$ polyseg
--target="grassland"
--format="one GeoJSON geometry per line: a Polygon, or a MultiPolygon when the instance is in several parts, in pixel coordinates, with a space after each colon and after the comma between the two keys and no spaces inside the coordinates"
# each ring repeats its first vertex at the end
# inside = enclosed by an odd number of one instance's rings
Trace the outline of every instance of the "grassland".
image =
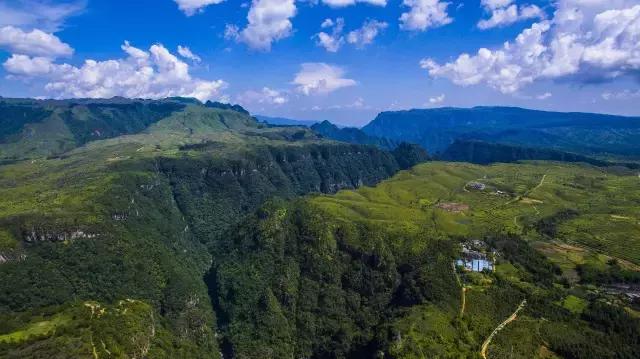
{"type": "MultiPolygon", "coordinates": [[[[387,228],[416,233],[423,231],[435,232],[449,237],[458,236],[481,238],[494,233],[508,233],[521,235],[532,241],[545,241],[552,239],[534,230],[537,222],[564,210],[576,210],[580,215],[559,224],[554,239],[560,243],[578,246],[588,256],[602,255],[622,259],[632,264],[640,265],[640,191],[637,190],[640,180],[636,174],[618,175],[596,167],[555,163],[526,163],[483,166],[457,163],[431,163],[418,166],[372,188],[341,192],[334,196],[318,196],[311,202],[341,219],[376,223],[387,228]],[[449,212],[438,207],[438,203],[456,203],[469,205],[470,210],[458,213],[449,212]],[[471,182],[480,182],[488,186],[483,190],[472,190],[466,185],[471,182]]],[[[547,251],[558,251],[546,245],[547,251]]]]}

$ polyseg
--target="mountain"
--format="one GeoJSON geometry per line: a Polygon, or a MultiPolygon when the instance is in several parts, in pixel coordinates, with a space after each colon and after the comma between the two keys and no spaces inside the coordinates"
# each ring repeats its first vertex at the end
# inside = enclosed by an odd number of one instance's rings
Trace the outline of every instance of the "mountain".
{"type": "Polygon", "coordinates": [[[471,109],[455,108],[446,108],[389,112],[383,112],[361,130],[371,136],[384,137],[396,141],[405,141],[420,144],[432,153],[442,152],[457,139],[472,139],[490,142],[541,148],[550,148],[570,152],[599,156],[638,157],[640,153],[640,118],[584,113],[563,113],[531,110],[508,107],[476,107],[471,109]]]}
{"type": "Polygon", "coordinates": [[[623,166],[635,169],[640,167],[638,163],[631,163],[608,161],[573,153],[565,152],[552,149],[517,146],[511,145],[491,143],[475,140],[455,140],[445,151],[438,156],[438,160],[475,163],[476,164],[487,164],[499,162],[506,163],[535,160],[542,161],[575,162],[582,162],[602,167],[609,166],[623,166]]]}
{"type": "Polygon", "coordinates": [[[360,129],[347,127],[343,128],[340,128],[330,122],[325,120],[324,122],[313,124],[310,128],[324,137],[339,141],[351,143],[373,145],[385,149],[392,149],[396,147],[395,143],[392,141],[382,137],[373,137],[368,135],[360,129]]]}
{"type": "Polygon", "coordinates": [[[219,334],[228,330],[220,327],[203,277],[211,270],[213,263],[226,256],[224,237],[273,196],[287,199],[313,192],[334,193],[338,190],[376,184],[402,169],[396,154],[373,147],[324,140],[311,130],[298,127],[271,127],[258,122],[239,107],[176,98],[155,101],[118,99],[49,101],[2,99],[0,107],[3,135],[0,145],[5,160],[0,169],[0,358],[34,358],[105,357],[204,358],[219,357],[219,334]]]}
{"type": "MultiPolygon", "coordinates": [[[[422,358],[529,357],[548,358],[636,358],[640,352],[640,305],[633,299],[640,281],[640,195],[637,172],[627,168],[548,162],[477,165],[430,160],[422,146],[400,143],[394,150],[327,139],[310,128],[262,124],[239,106],[178,98],[151,100],[118,99],[47,101],[4,99],[0,103],[4,133],[0,146],[6,155],[0,165],[0,358],[422,358]]],[[[555,151],[460,141],[448,153],[468,160],[516,160],[558,156],[583,162],[581,157],[555,151]]]]}
{"type": "Polygon", "coordinates": [[[310,127],[320,121],[297,120],[279,117],[271,117],[267,116],[257,115],[256,118],[261,122],[262,122],[274,125],[293,126],[299,126],[310,127]]]}

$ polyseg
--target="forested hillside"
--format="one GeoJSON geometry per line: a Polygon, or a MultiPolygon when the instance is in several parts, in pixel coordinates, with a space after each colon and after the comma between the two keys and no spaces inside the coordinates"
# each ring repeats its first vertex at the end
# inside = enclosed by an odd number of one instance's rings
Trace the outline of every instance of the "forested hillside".
{"type": "Polygon", "coordinates": [[[307,357],[476,358],[485,355],[492,358],[636,358],[640,352],[638,303],[610,285],[635,286],[639,279],[639,237],[637,176],[602,172],[599,168],[553,163],[483,166],[443,163],[422,164],[373,188],[339,192],[336,196],[315,196],[292,202],[270,202],[249,220],[230,232],[218,251],[225,256],[215,261],[207,279],[223,336],[222,349],[226,357],[307,357]],[[491,248],[496,262],[496,271],[468,272],[453,265],[465,249],[461,245],[491,248]],[[452,211],[445,203],[459,203],[460,211],[452,211]],[[473,181],[483,181],[484,189],[472,188],[473,181]]]}
{"type": "Polygon", "coordinates": [[[603,167],[608,166],[623,166],[631,168],[640,168],[640,164],[594,158],[578,154],[546,148],[527,147],[521,146],[487,142],[475,140],[457,140],[438,156],[438,159],[446,161],[468,162],[477,164],[504,163],[511,163],[521,161],[541,160],[565,162],[581,162],[603,167]]]}
{"type": "MultiPolygon", "coordinates": [[[[111,353],[119,357],[216,357],[219,351],[215,316],[203,277],[209,271],[220,237],[269,198],[276,196],[287,198],[311,192],[334,192],[341,189],[375,184],[401,168],[394,154],[369,146],[359,146],[322,140],[310,130],[299,128],[273,128],[259,123],[238,108],[209,103],[204,105],[181,99],[172,99],[156,102],[126,101],[118,106],[147,108],[168,103],[177,108],[158,120],[145,117],[146,127],[126,130],[127,135],[81,143],[72,141],[71,150],[44,154],[34,151],[32,160],[15,160],[0,167],[0,335],[0,356],[14,358],[49,356],[55,358],[107,356],[111,353]]],[[[103,119],[108,124],[125,115],[109,104],[112,116],[103,119]]],[[[25,148],[30,140],[16,137],[7,142],[25,148]]],[[[87,121],[84,125],[91,134],[96,127],[107,128],[99,122],[87,121]]],[[[100,106],[88,100],[70,107],[100,106]]],[[[67,108],[68,104],[53,102],[53,106],[67,108]]]]}
{"type": "Polygon", "coordinates": [[[506,107],[476,107],[471,109],[455,108],[445,108],[388,112],[381,113],[361,130],[372,136],[383,137],[396,141],[403,141],[420,144],[431,153],[442,152],[457,139],[471,139],[489,142],[540,148],[546,148],[595,156],[640,157],[637,144],[640,140],[640,118],[584,113],[564,113],[540,111],[506,107]]]}
{"type": "Polygon", "coordinates": [[[350,143],[374,145],[384,149],[393,149],[398,145],[394,141],[381,137],[374,137],[368,135],[358,128],[340,128],[328,121],[324,121],[313,125],[310,127],[316,132],[327,138],[350,143]]]}

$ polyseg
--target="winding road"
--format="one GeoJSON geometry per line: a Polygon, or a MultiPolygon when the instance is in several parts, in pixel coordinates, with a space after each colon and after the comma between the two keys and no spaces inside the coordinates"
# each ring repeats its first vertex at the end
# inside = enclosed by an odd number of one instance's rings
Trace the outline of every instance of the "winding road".
{"type": "Polygon", "coordinates": [[[525,308],[527,300],[525,298],[520,304],[513,314],[494,329],[487,339],[483,342],[480,353],[483,359],[487,359],[487,351],[489,346],[495,335],[507,325],[516,319],[518,314],[521,310],[525,308]]]}

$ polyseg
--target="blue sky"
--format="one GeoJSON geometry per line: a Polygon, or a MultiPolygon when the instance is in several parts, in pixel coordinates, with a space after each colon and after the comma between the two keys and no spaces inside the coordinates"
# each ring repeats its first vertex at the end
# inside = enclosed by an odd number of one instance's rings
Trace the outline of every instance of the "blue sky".
{"type": "Polygon", "coordinates": [[[636,0],[574,0],[538,1],[487,0],[477,1],[397,0],[255,0],[251,1],[215,0],[92,0],[84,1],[0,0],[0,95],[7,97],[158,97],[177,94],[240,103],[256,114],[318,120],[327,119],[340,124],[362,125],[373,119],[378,112],[386,110],[448,106],[507,105],[565,111],[584,111],[640,115],[640,3],[636,0]]]}

